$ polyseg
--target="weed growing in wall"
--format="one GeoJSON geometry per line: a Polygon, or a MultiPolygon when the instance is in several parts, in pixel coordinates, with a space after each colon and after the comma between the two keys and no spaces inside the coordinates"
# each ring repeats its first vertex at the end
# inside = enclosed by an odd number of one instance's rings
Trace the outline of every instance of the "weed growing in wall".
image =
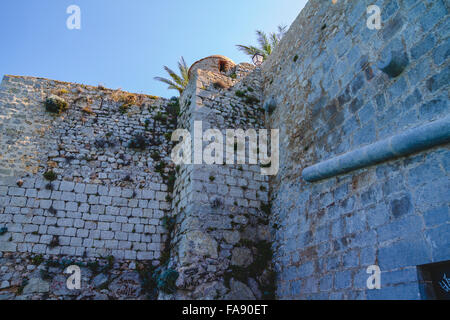
{"type": "Polygon", "coordinates": [[[172,132],[168,132],[164,134],[164,136],[167,141],[171,141],[171,138],[173,133],[172,132]]]}
{"type": "Polygon", "coordinates": [[[136,134],[133,139],[129,142],[129,148],[140,150],[144,150],[147,148],[148,144],[148,142],[146,138],[141,134],[136,134]]]}
{"type": "Polygon", "coordinates": [[[159,112],[155,115],[154,120],[162,123],[166,123],[167,121],[167,115],[163,114],[160,112],[159,112]]]}
{"type": "Polygon", "coordinates": [[[238,89],[235,93],[236,96],[241,98],[245,98],[246,96],[245,92],[239,90],[238,89]]]}
{"type": "Polygon", "coordinates": [[[82,108],[82,111],[83,113],[91,115],[94,114],[93,110],[90,108],[92,107],[86,106],[82,108]]]}
{"type": "Polygon", "coordinates": [[[68,103],[63,99],[55,95],[52,95],[46,99],[45,104],[46,111],[53,113],[58,114],[64,111],[68,108],[68,103]]]}
{"type": "Polygon", "coordinates": [[[170,232],[173,231],[174,228],[176,223],[176,219],[177,218],[173,217],[164,216],[162,219],[162,224],[165,229],[170,232]]]}
{"type": "Polygon", "coordinates": [[[64,95],[69,94],[69,91],[66,89],[60,89],[56,91],[55,94],[56,95],[60,96],[64,95]]]}
{"type": "Polygon", "coordinates": [[[167,180],[168,192],[171,193],[173,192],[176,179],[176,176],[174,171],[171,171],[168,176],[167,180]]]}
{"type": "Polygon", "coordinates": [[[41,255],[37,255],[32,258],[32,264],[38,266],[42,264],[44,260],[43,257],[42,253],[41,255]]]}
{"type": "Polygon", "coordinates": [[[40,271],[40,275],[41,279],[46,280],[44,281],[48,281],[52,280],[52,278],[49,271],[46,269],[41,269],[40,271]]]}
{"type": "Polygon", "coordinates": [[[167,113],[171,116],[175,118],[179,115],[180,111],[179,97],[172,97],[166,108],[167,113]]]}
{"type": "Polygon", "coordinates": [[[258,104],[260,101],[256,97],[252,96],[246,96],[245,100],[244,101],[246,104],[251,105],[258,104]]]}
{"type": "Polygon", "coordinates": [[[153,266],[151,262],[146,262],[148,263],[139,264],[137,269],[140,277],[142,290],[146,294],[148,299],[156,299],[158,294],[157,287],[157,274],[157,267],[153,266]]]}
{"type": "MultiPolygon", "coordinates": [[[[166,168],[166,163],[164,161],[160,161],[155,167],[155,172],[160,173],[158,174],[162,175],[164,174],[165,166],[166,168]]],[[[163,178],[164,180],[164,175],[163,178]]]]}
{"type": "Polygon", "coordinates": [[[43,175],[44,178],[49,181],[55,181],[57,178],[57,174],[55,173],[52,170],[45,172],[43,175]]]}
{"type": "Polygon", "coordinates": [[[176,280],[178,279],[179,273],[176,271],[172,269],[168,269],[163,272],[157,277],[157,288],[162,291],[169,294],[174,293],[176,290],[176,280]]]}
{"type": "Polygon", "coordinates": [[[262,210],[266,215],[270,215],[271,210],[271,206],[272,205],[268,204],[261,203],[260,208],[261,208],[261,212],[262,210]]]}
{"type": "Polygon", "coordinates": [[[55,236],[57,235],[53,236],[53,237],[50,243],[49,244],[49,248],[51,248],[51,249],[56,247],[59,246],[59,236],[55,236]]]}
{"type": "Polygon", "coordinates": [[[160,153],[156,152],[152,152],[152,154],[150,156],[155,162],[160,161],[161,158],[160,153]]]}
{"type": "Polygon", "coordinates": [[[118,111],[122,114],[126,114],[128,111],[129,107],[131,107],[131,104],[123,104],[120,106],[119,107],[118,111]]]}
{"type": "Polygon", "coordinates": [[[144,122],[144,126],[146,131],[150,130],[149,129],[150,121],[151,123],[150,119],[146,119],[144,122]]]}

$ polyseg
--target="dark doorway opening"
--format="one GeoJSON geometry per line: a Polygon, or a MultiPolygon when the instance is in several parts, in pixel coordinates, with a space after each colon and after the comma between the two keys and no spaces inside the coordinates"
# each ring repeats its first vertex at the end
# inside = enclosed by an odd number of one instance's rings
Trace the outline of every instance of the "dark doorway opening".
{"type": "Polygon", "coordinates": [[[227,62],[222,60],[220,61],[219,62],[219,71],[222,72],[226,72],[227,70],[227,62]]]}
{"type": "Polygon", "coordinates": [[[450,300],[450,261],[444,261],[446,262],[441,262],[423,265],[417,267],[419,279],[420,290],[422,299],[431,300],[450,300]]]}

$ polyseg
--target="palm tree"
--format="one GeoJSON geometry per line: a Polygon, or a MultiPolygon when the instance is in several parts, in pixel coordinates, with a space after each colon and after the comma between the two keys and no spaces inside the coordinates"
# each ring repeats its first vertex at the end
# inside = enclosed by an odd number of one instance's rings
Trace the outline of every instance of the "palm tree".
{"type": "Polygon", "coordinates": [[[178,90],[181,95],[185,89],[189,81],[189,77],[188,73],[189,69],[183,57],[181,57],[178,63],[178,67],[181,75],[179,75],[167,66],[164,66],[165,71],[168,73],[171,79],[160,77],[156,77],[153,79],[160,81],[169,85],[168,89],[173,89],[178,90]]]}
{"type": "Polygon", "coordinates": [[[259,43],[259,47],[253,46],[237,45],[238,49],[251,57],[258,53],[262,55],[265,59],[272,53],[275,48],[279,43],[286,32],[287,26],[281,25],[278,28],[277,32],[273,32],[268,35],[264,32],[260,30],[256,31],[258,43],[259,43]]]}

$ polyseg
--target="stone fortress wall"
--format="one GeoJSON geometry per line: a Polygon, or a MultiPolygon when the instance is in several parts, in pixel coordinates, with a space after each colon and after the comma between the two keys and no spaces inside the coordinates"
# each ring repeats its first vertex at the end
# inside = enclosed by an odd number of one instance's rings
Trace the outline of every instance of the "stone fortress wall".
{"type": "MultiPolygon", "coordinates": [[[[176,223],[171,244],[171,260],[168,267],[178,271],[179,275],[176,294],[163,298],[190,299],[255,299],[268,298],[273,292],[273,274],[271,265],[270,232],[268,224],[269,206],[268,193],[269,189],[268,176],[261,175],[260,165],[250,165],[247,156],[246,164],[209,165],[205,164],[181,165],[177,177],[173,203],[173,213],[176,217],[176,223]]],[[[209,129],[219,129],[225,139],[225,129],[264,129],[264,110],[260,107],[262,96],[261,72],[248,64],[235,65],[227,59],[222,61],[229,64],[229,68],[221,72],[220,68],[222,60],[213,56],[200,61],[206,69],[191,68],[190,85],[184,92],[180,100],[181,108],[179,128],[187,129],[194,138],[194,121],[200,121],[202,125],[202,133],[209,129]]],[[[249,148],[248,144],[244,146],[236,145],[235,150],[242,148],[249,148]]],[[[202,142],[203,148],[210,142],[202,142]]]]}
{"type": "Polygon", "coordinates": [[[180,112],[175,120],[172,100],[34,78],[5,76],[0,91],[0,226],[7,230],[0,238],[2,295],[6,298],[42,298],[42,291],[57,299],[71,294],[63,289],[63,275],[57,270],[40,266],[35,260],[67,257],[98,262],[110,272],[85,270],[89,290],[76,298],[130,298],[142,298],[142,288],[156,285],[147,278],[153,269],[140,269],[140,260],[164,267],[159,271],[167,280],[173,276],[172,290],[160,290],[159,299],[377,299],[428,298],[419,265],[450,260],[448,140],[450,135],[448,97],[448,4],[443,1],[392,0],[375,2],[382,10],[383,27],[379,31],[366,28],[368,1],[337,2],[310,0],[277,48],[261,68],[235,63],[223,56],[212,56],[198,61],[190,70],[190,83],[180,99],[180,112]],[[225,129],[280,129],[280,170],[274,177],[261,175],[261,164],[220,165],[195,164],[174,166],[169,156],[175,142],[169,142],[174,128],[185,128],[194,136],[194,121],[202,121],[203,130],[219,129],[225,137],[225,129]],[[69,102],[70,108],[58,116],[50,116],[42,104],[50,94],[58,94],[69,102]],[[407,57],[408,62],[400,75],[390,76],[380,69],[380,61],[389,61],[389,57],[407,57]],[[382,269],[382,290],[366,290],[367,266],[376,264],[382,269]],[[139,132],[151,142],[145,151],[130,149],[129,144],[139,132]],[[20,286],[22,276],[33,281],[22,293],[10,290],[20,286]],[[58,177],[50,184],[42,175],[51,169],[58,177]],[[55,277],[42,281],[42,269],[55,277]],[[136,267],[144,284],[139,284],[136,267]]]}
{"type": "MultiPolygon", "coordinates": [[[[168,134],[175,128],[176,122],[171,113],[167,111],[170,101],[156,97],[126,93],[121,91],[28,77],[5,76],[2,82],[0,96],[1,139],[0,176],[0,226],[4,231],[0,238],[0,251],[4,253],[23,253],[25,257],[44,255],[48,260],[52,257],[70,257],[85,261],[112,257],[120,261],[137,260],[158,263],[168,234],[162,220],[170,208],[167,176],[174,169],[170,157],[171,143],[168,134]],[[46,111],[44,101],[53,94],[58,95],[69,103],[68,109],[59,115],[54,115],[46,111]],[[144,151],[131,147],[129,142],[139,143],[139,135],[144,136],[148,144],[144,151]],[[43,176],[48,172],[53,172],[56,176],[54,181],[50,181],[43,176]]],[[[4,280],[11,284],[15,278],[4,280]]]]}
{"type": "Polygon", "coordinates": [[[103,272],[98,274],[86,267],[95,260],[107,266],[112,256],[116,261],[112,273],[118,273],[135,260],[151,261],[156,266],[171,260],[166,270],[175,269],[178,273],[177,292],[171,295],[161,293],[160,298],[207,298],[253,299],[267,297],[274,293],[274,276],[271,266],[270,231],[268,224],[269,204],[268,177],[261,175],[260,165],[243,164],[214,166],[204,165],[183,165],[176,168],[170,159],[171,135],[176,126],[193,131],[193,121],[202,121],[203,129],[217,128],[224,133],[229,128],[264,129],[264,111],[260,106],[262,98],[261,73],[249,64],[235,65],[227,60],[226,73],[219,70],[221,59],[214,58],[202,60],[207,69],[193,70],[190,84],[180,100],[181,110],[177,121],[167,109],[172,102],[154,97],[35,78],[6,76],[2,84],[2,97],[5,102],[2,141],[7,141],[2,159],[2,207],[1,222],[6,231],[1,237],[1,250],[4,255],[4,282],[13,287],[23,287],[21,277],[30,278],[33,284],[25,286],[25,297],[43,298],[42,292],[32,288],[50,284],[51,289],[44,292],[52,297],[128,298],[115,290],[99,291],[100,286],[114,281],[103,272]],[[59,260],[60,265],[66,265],[68,261],[85,264],[86,288],[73,294],[63,289],[62,270],[53,270],[54,281],[42,282],[39,271],[49,269],[44,267],[34,268],[33,260],[59,260]],[[69,102],[69,108],[58,116],[45,111],[44,101],[54,93],[69,102]],[[144,134],[151,144],[144,150],[135,150],[129,146],[137,134],[144,134]],[[14,161],[20,154],[34,154],[21,164],[14,161]],[[51,170],[57,175],[56,181],[47,181],[44,174],[51,170]],[[17,260],[30,265],[29,269],[17,268],[17,260]],[[172,187],[169,181],[176,172],[177,179],[172,187]],[[176,219],[175,226],[170,226],[170,218],[176,219]]]}
{"type": "MultiPolygon", "coordinates": [[[[447,1],[386,0],[382,1],[348,1],[334,5],[329,1],[309,1],[280,44],[262,67],[265,79],[264,96],[267,100],[274,99],[277,107],[270,118],[270,127],[280,129],[280,172],[271,180],[272,224],[276,230],[274,238],[274,261],[277,274],[277,297],[284,299],[412,299],[426,298],[418,265],[450,260],[449,165],[450,154],[447,144],[381,163],[313,182],[305,181],[305,168],[354,150],[352,161],[365,149],[376,158],[383,150],[375,143],[391,136],[404,142],[401,147],[408,148],[419,141],[400,139],[406,131],[426,125],[434,126],[437,120],[446,125],[439,130],[449,142],[449,9],[447,1]],[[391,54],[408,57],[409,63],[400,75],[391,77],[380,70],[379,62],[391,54]],[[379,31],[366,28],[367,5],[378,4],[382,15],[382,27],[379,31]],[[365,271],[369,265],[378,265],[381,270],[381,290],[367,290],[366,283],[369,276],[365,271]]],[[[421,131],[416,140],[432,140],[421,131]]]]}
{"type": "Polygon", "coordinates": [[[170,207],[167,197],[167,184],[156,169],[161,160],[169,166],[170,140],[163,135],[174,127],[167,118],[155,120],[156,113],[165,113],[166,100],[143,96],[137,96],[135,103],[140,105],[121,110],[125,103],[119,99],[128,99],[128,94],[103,89],[29,78],[7,77],[2,82],[2,155],[1,164],[4,174],[1,178],[2,188],[2,209],[1,222],[9,231],[1,237],[2,251],[14,251],[44,254],[62,254],[80,256],[105,256],[112,255],[117,258],[150,260],[159,258],[164,232],[160,219],[170,207]],[[46,112],[43,102],[51,90],[71,102],[69,109],[57,117],[46,112]],[[152,144],[145,152],[128,147],[138,132],[146,136],[152,144]],[[47,181],[42,175],[50,170],[58,176],[55,181],[47,181]],[[55,236],[59,238],[59,245],[52,249],[47,246],[55,236]],[[153,152],[158,152],[158,160],[151,157],[153,152]],[[31,157],[20,162],[21,156],[31,157]]]}

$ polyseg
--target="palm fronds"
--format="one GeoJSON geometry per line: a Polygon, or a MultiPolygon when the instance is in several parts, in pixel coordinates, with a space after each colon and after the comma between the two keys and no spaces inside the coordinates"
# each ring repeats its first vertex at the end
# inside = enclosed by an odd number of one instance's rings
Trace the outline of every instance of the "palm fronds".
{"type": "Polygon", "coordinates": [[[169,85],[168,89],[173,89],[179,91],[180,95],[182,94],[186,87],[189,81],[189,77],[188,73],[189,69],[183,57],[181,57],[179,63],[178,61],[178,66],[180,74],[179,76],[175,71],[164,65],[164,69],[169,75],[171,79],[160,77],[155,77],[154,79],[161,82],[165,83],[169,85]]]}
{"type": "Polygon", "coordinates": [[[254,56],[257,52],[258,53],[265,55],[264,54],[261,50],[253,46],[237,45],[238,49],[245,53],[246,54],[250,56],[254,56]]]}
{"type": "Polygon", "coordinates": [[[263,31],[259,30],[256,30],[257,40],[259,47],[254,46],[238,45],[237,46],[238,49],[243,52],[248,56],[253,57],[256,53],[261,54],[264,58],[264,60],[270,55],[286,33],[287,26],[281,25],[277,27],[277,32],[273,32],[268,35],[263,31]]]}

